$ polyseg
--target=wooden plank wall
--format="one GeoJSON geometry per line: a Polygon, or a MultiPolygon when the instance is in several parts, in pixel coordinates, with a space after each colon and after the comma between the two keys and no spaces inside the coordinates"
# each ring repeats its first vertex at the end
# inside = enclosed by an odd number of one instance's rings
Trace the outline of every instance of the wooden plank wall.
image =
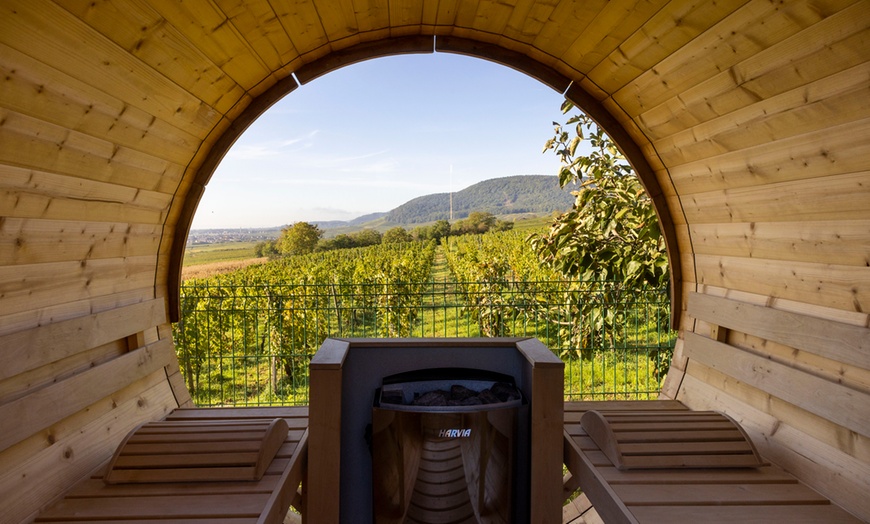
{"type": "Polygon", "coordinates": [[[157,328],[166,317],[162,299],[153,300],[0,335],[0,358],[5,364],[0,370],[0,419],[5,423],[0,437],[0,490],[5,501],[16,501],[4,506],[2,522],[30,521],[38,510],[109,459],[113,450],[129,431],[143,421],[162,417],[181,403],[190,403],[184,389],[172,390],[178,368],[168,329],[157,328]]]}
{"type": "MultiPolygon", "coordinates": [[[[670,187],[681,248],[686,256],[683,271],[685,293],[694,290],[770,307],[783,313],[772,322],[785,326],[805,324],[804,317],[829,320],[852,326],[870,326],[870,148],[870,109],[869,105],[870,4],[849,1],[818,4],[787,2],[780,6],[749,1],[684,46],[625,84],[620,77],[590,76],[610,94],[610,101],[638,126],[649,140],[645,147],[660,159],[670,187]],[[698,49],[705,49],[700,65],[698,49]]],[[[748,329],[731,331],[715,344],[699,344],[695,334],[709,338],[711,326],[688,315],[683,320],[677,354],[663,394],[695,408],[725,410],[751,430],[761,446],[763,454],[863,519],[870,519],[867,497],[870,460],[867,450],[868,428],[856,420],[868,392],[867,369],[843,359],[843,335],[832,331],[821,347],[821,356],[748,329]],[[747,352],[729,354],[740,362],[737,367],[713,366],[727,338],[727,343],[783,365],[769,368],[769,377],[762,379],[747,369],[747,352]],[[818,397],[832,389],[839,395],[818,404],[818,397]],[[833,381],[844,386],[821,387],[833,381]]],[[[737,315],[751,322],[755,313],[743,308],[737,315]]]]}
{"type": "MultiPolygon", "coordinates": [[[[643,155],[665,198],[682,270],[679,292],[723,296],[793,314],[859,326],[870,325],[870,90],[870,2],[866,0],[728,0],[716,3],[620,0],[413,1],[232,0],[76,2],[72,0],[8,0],[0,3],[0,338],[0,407],[6,415],[25,416],[30,430],[13,430],[0,454],[0,495],[20,501],[19,521],[98,460],[93,435],[111,433],[104,446],[134,420],[158,417],[184,391],[174,367],[164,300],[174,292],[170,276],[199,197],[214,163],[250,107],[276,100],[259,98],[308,63],[354,54],[362,45],[384,52],[395,38],[434,37],[481,44],[452,49],[490,59],[515,55],[574,82],[571,87],[607,111],[643,155]],[[67,401],[60,384],[77,386],[71,396],[96,388],[81,401],[53,406],[55,415],[30,413],[47,402],[67,401]],[[108,328],[133,311],[137,319],[124,334],[108,328]],[[127,385],[98,383],[117,370],[127,385]],[[107,329],[115,338],[93,337],[107,329]]],[[[708,337],[709,326],[685,314],[680,325],[683,332],[663,395],[704,409],[726,403],[751,427],[790,428],[773,457],[810,483],[852,476],[868,462],[865,430],[748,384],[739,371],[718,371],[682,351],[694,331],[708,337]],[[821,437],[814,428],[847,427],[821,437]]],[[[843,362],[833,339],[820,355],[799,357],[826,376],[842,369],[847,387],[865,392],[868,380],[859,366],[843,362]]],[[[779,356],[786,349],[758,335],[730,331],[728,343],[779,356]]],[[[841,489],[830,496],[870,521],[870,512],[854,489],[841,489]]]]}
{"type": "Polygon", "coordinates": [[[698,329],[684,334],[684,353],[688,360],[688,369],[679,398],[690,406],[704,405],[728,413],[737,418],[769,460],[787,465],[787,469],[825,495],[839,501],[857,516],[870,515],[870,504],[865,496],[870,488],[870,328],[802,314],[709,294],[692,294],[687,312],[698,320],[698,329]]]}
{"type": "Polygon", "coordinates": [[[156,287],[160,244],[172,202],[193,153],[220,117],[218,110],[227,110],[243,90],[215,69],[202,68],[200,52],[180,42],[173,30],[164,28],[161,18],[137,9],[94,8],[78,2],[9,1],[0,6],[0,253],[0,438],[0,522],[29,522],[37,512],[110,457],[119,440],[140,422],[156,419],[189,400],[179,378],[164,300],[156,287]],[[194,78],[203,88],[195,94],[183,86],[194,78]],[[114,39],[100,31],[111,27],[114,39]],[[158,72],[157,63],[171,65],[158,72]]]}

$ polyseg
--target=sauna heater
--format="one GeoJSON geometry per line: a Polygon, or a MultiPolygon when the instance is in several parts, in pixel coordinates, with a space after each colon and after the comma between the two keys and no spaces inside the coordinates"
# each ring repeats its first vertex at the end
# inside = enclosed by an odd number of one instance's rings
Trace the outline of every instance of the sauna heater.
{"type": "Polygon", "coordinates": [[[426,369],[385,377],[375,395],[371,429],[373,516],[375,524],[398,523],[517,523],[513,501],[517,494],[516,471],[518,417],[526,402],[511,376],[488,371],[463,369],[426,369]]]}

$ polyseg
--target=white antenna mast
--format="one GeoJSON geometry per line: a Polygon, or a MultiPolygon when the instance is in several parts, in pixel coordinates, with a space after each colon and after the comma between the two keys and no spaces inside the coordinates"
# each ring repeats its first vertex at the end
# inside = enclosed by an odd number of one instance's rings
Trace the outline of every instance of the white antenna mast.
{"type": "Polygon", "coordinates": [[[450,164],[450,190],[449,194],[450,210],[450,221],[452,224],[453,220],[453,197],[452,182],[453,170],[453,166],[454,165],[450,164]]]}

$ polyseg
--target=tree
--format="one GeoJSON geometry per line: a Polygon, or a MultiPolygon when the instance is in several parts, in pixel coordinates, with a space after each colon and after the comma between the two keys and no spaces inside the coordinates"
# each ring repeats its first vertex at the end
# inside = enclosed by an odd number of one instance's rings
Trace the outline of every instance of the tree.
{"type": "Polygon", "coordinates": [[[466,218],[457,222],[452,225],[451,230],[451,235],[474,234],[480,234],[492,231],[504,231],[512,229],[513,222],[499,220],[496,216],[488,212],[473,211],[466,218]]]}
{"type": "Polygon", "coordinates": [[[409,242],[413,240],[412,235],[404,228],[400,226],[397,226],[386,231],[381,239],[384,244],[390,243],[409,242]]]}
{"type": "Polygon", "coordinates": [[[255,246],[255,254],[257,258],[264,257],[276,257],[279,253],[276,240],[266,240],[268,241],[258,242],[255,246]]]}
{"type": "MultiPolygon", "coordinates": [[[[574,136],[554,121],[554,136],[545,143],[544,152],[553,151],[561,160],[559,179],[561,187],[576,184],[575,202],[571,210],[557,217],[546,233],[529,237],[533,247],[543,263],[566,276],[592,282],[583,285],[595,289],[595,300],[590,300],[571,289],[567,289],[563,324],[577,351],[587,358],[594,347],[616,347],[621,340],[621,326],[627,319],[613,305],[620,301],[620,295],[626,291],[637,293],[646,284],[657,290],[667,286],[669,274],[664,240],[650,199],[625,158],[606,134],[586,114],[570,116],[565,125],[575,124],[574,136]],[[577,155],[578,146],[585,141],[591,146],[591,153],[584,155],[577,155]]],[[[569,101],[561,107],[565,115],[574,108],[569,101]]],[[[666,365],[658,370],[660,377],[667,371],[666,365]]]]}
{"type": "Polygon", "coordinates": [[[294,255],[307,254],[314,251],[323,233],[317,226],[306,222],[297,222],[281,230],[281,235],[278,241],[278,247],[281,254],[285,256],[294,255]]]}
{"type": "Polygon", "coordinates": [[[377,245],[381,243],[382,239],[381,233],[374,229],[363,229],[363,230],[353,233],[349,236],[353,239],[354,247],[363,247],[373,245],[377,245]]]}
{"type": "Polygon", "coordinates": [[[330,239],[320,239],[316,248],[317,251],[329,251],[339,249],[345,249],[355,247],[355,243],[353,238],[346,234],[340,234],[330,239]]]}
{"type": "MultiPolygon", "coordinates": [[[[666,250],[655,212],[650,199],[630,165],[611,140],[587,115],[581,113],[569,118],[565,125],[576,124],[574,137],[554,121],[555,136],[545,143],[544,151],[554,151],[560,158],[562,164],[559,175],[560,186],[576,184],[574,207],[557,218],[545,234],[531,238],[532,244],[544,262],[565,275],[590,280],[617,280],[628,286],[647,284],[657,287],[666,285],[669,277],[666,250]],[[587,155],[576,155],[577,148],[586,139],[593,150],[587,155]]],[[[567,114],[573,109],[573,104],[566,102],[561,109],[567,114]]]]}
{"type": "Polygon", "coordinates": [[[428,226],[421,226],[414,229],[414,236],[419,240],[437,240],[440,244],[441,238],[446,238],[450,235],[451,227],[450,223],[446,220],[439,220],[428,226]]]}

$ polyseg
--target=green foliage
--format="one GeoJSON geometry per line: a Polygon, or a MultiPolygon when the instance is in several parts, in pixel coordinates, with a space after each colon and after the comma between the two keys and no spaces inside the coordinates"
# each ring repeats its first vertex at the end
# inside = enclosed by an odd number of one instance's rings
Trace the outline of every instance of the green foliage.
{"type": "Polygon", "coordinates": [[[382,242],[382,234],[374,229],[365,229],[350,235],[354,242],[354,247],[363,247],[377,245],[382,242]]]}
{"type": "Polygon", "coordinates": [[[307,388],[308,360],[325,338],[349,332],[381,337],[408,337],[419,310],[413,302],[427,281],[435,249],[434,242],[411,242],[287,257],[204,279],[186,281],[181,294],[181,320],[173,326],[180,364],[194,399],[234,399],[241,395],[221,377],[232,375],[230,369],[260,367],[269,377],[267,389],[256,379],[255,395],[267,390],[275,398],[294,398],[307,388]],[[244,359],[251,359],[264,364],[248,363],[244,359]]]}
{"type": "Polygon", "coordinates": [[[425,241],[428,240],[435,240],[437,243],[449,236],[451,227],[447,220],[437,220],[435,223],[427,226],[421,226],[416,228],[412,231],[412,235],[419,240],[425,241]]]}
{"type": "Polygon", "coordinates": [[[469,312],[478,323],[481,334],[510,336],[512,326],[538,322],[542,319],[547,327],[544,333],[536,333],[550,348],[560,348],[562,357],[568,360],[577,356],[587,360],[602,352],[615,352],[644,345],[656,367],[656,378],[663,378],[668,369],[672,347],[670,342],[663,342],[657,337],[641,341],[636,333],[646,331],[657,334],[668,331],[669,310],[664,294],[666,288],[656,288],[646,285],[629,286],[622,282],[599,280],[586,281],[567,277],[554,267],[542,264],[523,232],[509,231],[478,236],[452,237],[446,255],[450,267],[465,295],[469,312]]]}
{"type": "Polygon", "coordinates": [[[659,387],[650,370],[668,369],[663,356],[674,340],[662,335],[667,329],[657,315],[664,295],[654,290],[625,290],[602,293],[600,284],[561,280],[558,271],[541,266],[523,232],[511,231],[452,237],[449,244],[436,248],[435,242],[407,242],[282,258],[229,273],[185,282],[181,289],[182,318],[173,328],[180,364],[189,388],[197,404],[266,403],[307,403],[308,362],[326,337],[536,336],[566,360],[566,398],[617,398],[653,394],[659,387]],[[618,296],[623,302],[606,304],[608,308],[625,310],[616,348],[607,344],[608,334],[578,313],[577,304],[612,300],[618,296]],[[588,331],[584,362],[576,364],[577,348],[572,345],[571,332],[588,331]],[[438,273],[438,284],[431,281],[436,259],[451,269],[438,273]]]}
{"type": "MultiPolygon", "coordinates": [[[[669,275],[665,245],[651,201],[626,159],[610,139],[587,115],[580,113],[569,117],[565,125],[575,125],[573,134],[554,121],[554,136],[545,143],[544,152],[553,151],[561,159],[560,186],[576,185],[573,209],[557,217],[547,233],[530,235],[529,240],[543,263],[565,276],[596,284],[594,299],[590,299],[589,290],[569,287],[566,298],[568,317],[561,322],[571,339],[576,350],[586,358],[591,356],[590,347],[618,348],[623,342],[620,328],[627,320],[625,310],[614,305],[623,302],[625,289],[661,289],[667,286],[669,275]],[[592,150],[586,155],[578,155],[578,148],[585,140],[592,150]],[[595,340],[596,333],[604,333],[603,339],[595,340]]],[[[570,113],[574,106],[568,101],[562,107],[563,113],[570,113]]],[[[659,321],[668,314],[664,311],[658,311],[659,321]]]]}
{"type": "Polygon", "coordinates": [[[468,217],[453,224],[450,231],[450,235],[477,234],[482,234],[491,231],[504,231],[512,229],[513,222],[499,220],[496,216],[488,212],[473,211],[468,217]]]}
{"type": "Polygon", "coordinates": [[[258,242],[255,247],[255,255],[257,258],[270,257],[270,258],[275,257],[279,255],[278,245],[276,240],[267,240],[269,241],[258,242]]]}
{"type": "MultiPolygon", "coordinates": [[[[646,284],[658,287],[668,283],[668,265],[664,242],[651,201],[627,161],[607,135],[587,116],[581,113],[569,118],[566,125],[575,124],[574,136],[554,122],[555,136],[547,141],[544,150],[554,152],[562,161],[559,178],[561,186],[577,184],[574,207],[556,219],[548,233],[530,238],[542,261],[566,275],[587,280],[618,280],[630,286],[646,284]],[[577,155],[577,147],[586,140],[593,150],[587,155],[577,155]]],[[[570,112],[573,106],[566,102],[562,112],[570,112]]]]}
{"type": "Polygon", "coordinates": [[[317,244],[316,251],[329,251],[339,249],[346,249],[376,245],[380,244],[382,240],[381,233],[373,229],[366,229],[350,234],[340,234],[330,239],[320,239],[317,244]]]}
{"type": "Polygon", "coordinates": [[[409,242],[414,240],[413,236],[403,227],[398,226],[390,229],[385,232],[382,238],[382,242],[386,244],[392,243],[409,242]]]}
{"type": "Polygon", "coordinates": [[[297,222],[281,230],[281,235],[277,242],[279,252],[284,256],[301,255],[311,253],[315,250],[320,239],[323,235],[323,231],[316,226],[307,222],[297,222]]]}
{"type": "Polygon", "coordinates": [[[510,283],[519,281],[560,279],[556,273],[542,268],[533,252],[520,233],[508,231],[483,235],[471,235],[452,237],[448,249],[445,253],[449,267],[466,297],[468,311],[477,322],[481,334],[488,336],[511,336],[511,327],[520,316],[534,316],[534,292],[527,297],[517,297],[520,292],[510,283]],[[519,308],[512,305],[518,302],[528,304],[529,308],[519,308]]]}

